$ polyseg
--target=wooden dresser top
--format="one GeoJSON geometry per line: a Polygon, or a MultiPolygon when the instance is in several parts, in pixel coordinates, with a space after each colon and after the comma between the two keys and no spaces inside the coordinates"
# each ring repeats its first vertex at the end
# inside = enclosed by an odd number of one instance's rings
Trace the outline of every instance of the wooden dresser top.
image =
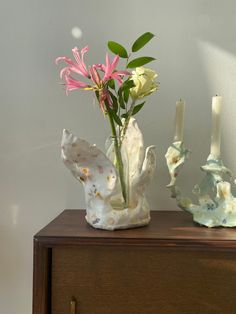
{"type": "Polygon", "coordinates": [[[210,228],[199,226],[192,221],[192,217],[188,213],[177,211],[151,211],[151,221],[149,225],[144,227],[134,229],[124,230],[108,231],[95,229],[88,225],[85,220],[85,210],[65,210],[57,217],[39,232],[34,236],[35,240],[53,245],[64,244],[69,244],[74,245],[78,244],[113,245],[140,245],[149,246],[153,245],[164,246],[169,246],[204,247],[209,249],[220,248],[236,248],[236,228],[210,228]]]}

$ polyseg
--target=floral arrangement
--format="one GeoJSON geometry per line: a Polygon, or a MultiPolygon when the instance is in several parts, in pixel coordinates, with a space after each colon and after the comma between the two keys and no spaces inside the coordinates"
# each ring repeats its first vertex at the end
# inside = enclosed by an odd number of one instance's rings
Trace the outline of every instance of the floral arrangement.
{"type": "Polygon", "coordinates": [[[59,57],[55,60],[57,65],[59,61],[63,61],[68,65],[60,71],[60,76],[64,81],[66,93],[73,90],[80,89],[93,92],[100,108],[109,121],[111,128],[112,137],[114,141],[115,163],[118,171],[124,204],[127,204],[127,200],[126,185],[124,177],[124,170],[121,151],[122,143],[126,133],[131,117],[139,112],[143,108],[145,101],[138,103],[139,100],[149,95],[158,89],[158,82],[156,81],[157,73],[151,69],[142,66],[156,59],[155,58],[146,56],[138,57],[131,60],[133,53],[135,53],[145,46],[154,36],[151,32],[146,32],[137,39],[133,44],[130,53],[119,43],[112,41],[108,41],[108,49],[116,55],[112,61],[107,52],[105,64],[94,64],[89,66],[85,65],[84,56],[89,50],[87,46],[80,50],[76,46],[72,51],[75,60],[74,61],[67,57],[59,57]],[[125,65],[121,71],[117,69],[121,57],[125,61],[125,65]],[[131,73],[129,69],[134,69],[131,73]],[[80,80],[78,76],[84,79],[80,80]]]}

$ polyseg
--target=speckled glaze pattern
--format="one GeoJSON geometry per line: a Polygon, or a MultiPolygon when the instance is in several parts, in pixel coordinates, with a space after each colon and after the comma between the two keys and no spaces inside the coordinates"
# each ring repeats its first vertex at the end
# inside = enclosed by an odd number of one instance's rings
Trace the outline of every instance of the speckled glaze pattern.
{"type": "MultiPolygon", "coordinates": [[[[144,150],[143,137],[136,120],[133,117],[130,121],[125,137],[122,144],[121,155],[127,154],[123,159],[124,169],[128,169],[129,183],[129,206],[126,208],[116,207],[121,201],[121,193],[117,171],[114,165],[108,156],[103,153],[96,145],[91,145],[86,141],[75,136],[65,129],[63,132],[61,150],[62,159],[67,168],[71,171],[72,175],[82,183],[84,187],[86,202],[86,219],[89,224],[96,228],[104,229],[108,230],[123,229],[141,226],[148,224],[150,220],[150,210],[145,195],[146,188],[153,176],[156,166],[155,146],[151,146],[144,150]]],[[[112,155],[112,142],[108,148],[109,155],[112,155]]]]}
{"type": "Polygon", "coordinates": [[[189,151],[184,146],[182,142],[174,142],[168,149],[166,155],[167,164],[172,182],[167,187],[170,189],[172,197],[176,199],[177,203],[180,208],[189,212],[193,215],[193,220],[202,225],[209,227],[215,227],[219,226],[228,227],[236,227],[236,200],[231,192],[231,184],[224,178],[227,177],[232,180],[231,171],[223,165],[222,160],[210,154],[207,159],[206,165],[202,166],[201,169],[205,174],[202,182],[194,187],[193,192],[198,197],[198,204],[194,204],[191,199],[183,196],[181,191],[176,184],[178,176],[181,166],[183,166],[189,155],[189,151]]]}

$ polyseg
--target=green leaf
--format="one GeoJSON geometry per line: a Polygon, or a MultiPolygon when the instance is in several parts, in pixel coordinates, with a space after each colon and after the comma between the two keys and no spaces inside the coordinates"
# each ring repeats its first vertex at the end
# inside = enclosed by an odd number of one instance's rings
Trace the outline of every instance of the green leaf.
{"type": "Polygon", "coordinates": [[[112,107],[115,112],[119,111],[118,110],[118,104],[116,96],[110,91],[109,90],[109,94],[112,99],[113,107],[112,107]]]}
{"type": "Polygon", "coordinates": [[[99,103],[99,92],[97,91],[95,91],[95,94],[98,101],[99,103]]]}
{"type": "MultiPolygon", "coordinates": [[[[129,99],[130,91],[130,89],[134,87],[135,85],[133,80],[129,79],[127,79],[123,84],[121,88],[121,89],[123,92],[123,98],[125,103],[127,104],[129,99]]],[[[121,107],[124,109],[126,108],[121,107]]]]}
{"type": "Polygon", "coordinates": [[[108,82],[108,86],[114,90],[115,88],[115,84],[114,79],[110,79],[108,82]]]}
{"type": "Polygon", "coordinates": [[[110,114],[111,112],[112,117],[116,123],[120,126],[122,126],[122,123],[120,118],[110,107],[109,112],[110,114]]]}
{"type": "Polygon", "coordinates": [[[105,104],[106,110],[107,112],[110,116],[118,125],[122,126],[122,123],[120,118],[113,109],[113,108],[110,107],[106,99],[105,104]]]}
{"type": "Polygon", "coordinates": [[[137,105],[136,105],[133,110],[132,115],[134,115],[138,113],[142,108],[144,106],[145,102],[142,103],[137,105]]]}
{"type": "Polygon", "coordinates": [[[133,60],[128,63],[127,68],[134,68],[142,66],[156,59],[152,57],[140,57],[138,58],[137,58],[133,60]]]}
{"type": "Polygon", "coordinates": [[[138,38],[134,43],[132,47],[132,52],[136,52],[146,45],[155,35],[149,32],[147,32],[145,33],[138,38]]]}
{"type": "Polygon", "coordinates": [[[123,96],[125,103],[127,103],[129,99],[130,89],[128,89],[128,88],[124,90],[123,95],[123,96]]]}
{"type": "Polygon", "coordinates": [[[135,86],[134,81],[130,79],[127,80],[123,83],[122,88],[123,90],[130,89],[135,86]]]}
{"type": "Polygon", "coordinates": [[[119,102],[121,108],[124,109],[126,108],[123,97],[122,92],[122,88],[120,88],[118,92],[119,102]]]}
{"type": "Polygon", "coordinates": [[[123,46],[118,43],[113,41],[109,41],[108,43],[108,47],[110,50],[112,52],[117,55],[118,55],[123,58],[128,58],[128,54],[126,50],[123,46]]]}
{"type": "Polygon", "coordinates": [[[126,119],[128,117],[128,113],[125,113],[121,115],[121,117],[126,119]]]}
{"type": "Polygon", "coordinates": [[[123,109],[127,108],[125,106],[124,100],[122,94],[120,94],[119,97],[119,103],[121,108],[123,109]]]}

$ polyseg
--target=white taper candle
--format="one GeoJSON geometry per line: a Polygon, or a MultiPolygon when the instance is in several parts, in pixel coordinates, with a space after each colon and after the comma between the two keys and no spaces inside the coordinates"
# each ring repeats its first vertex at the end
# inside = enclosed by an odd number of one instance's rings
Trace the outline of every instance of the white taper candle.
{"type": "Polygon", "coordinates": [[[176,102],[176,108],[175,125],[175,130],[174,141],[183,141],[183,137],[184,121],[184,120],[185,102],[180,99],[180,100],[176,102]]]}
{"type": "Polygon", "coordinates": [[[220,155],[221,135],[221,128],[220,123],[221,119],[222,101],[222,97],[220,96],[214,96],[212,99],[212,124],[211,143],[211,148],[210,152],[212,156],[219,157],[220,155]]]}

